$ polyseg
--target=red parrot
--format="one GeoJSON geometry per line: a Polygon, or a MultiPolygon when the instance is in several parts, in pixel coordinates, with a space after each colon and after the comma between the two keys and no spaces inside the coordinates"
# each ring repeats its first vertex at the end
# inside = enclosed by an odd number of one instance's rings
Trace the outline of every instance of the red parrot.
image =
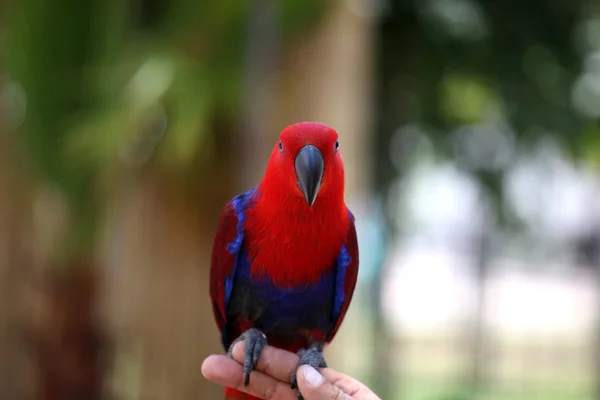
{"type": "MultiPolygon", "coordinates": [[[[298,367],[306,364],[318,369],[327,365],[322,353],[325,344],[332,341],[343,320],[352,298],[358,274],[359,257],[354,217],[344,202],[344,170],[337,131],[326,125],[314,122],[302,122],[285,127],[273,149],[263,178],[257,186],[233,198],[222,210],[212,250],[210,278],[210,293],[214,314],[224,348],[230,357],[235,342],[245,341],[244,385],[249,385],[251,371],[255,370],[263,348],[267,344],[296,353],[300,356],[298,367]]],[[[232,388],[225,388],[225,399],[256,399],[232,388]]],[[[297,388],[296,373],[291,375],[291,389],[297,388]]]]}

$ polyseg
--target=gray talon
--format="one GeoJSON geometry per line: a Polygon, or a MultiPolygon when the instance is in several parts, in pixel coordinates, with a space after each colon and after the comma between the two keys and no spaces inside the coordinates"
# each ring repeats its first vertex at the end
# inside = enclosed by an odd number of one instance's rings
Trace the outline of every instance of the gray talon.
{"type": "Polygon", "coordinates": [[[245,349],[244,364],[243,368],[244,372],[244,386],[248,387],[250,380],[250,375],[251,371],[256,370],[258,365],[262,350],[267,343],[266,335],[256,328],[251,328],[245,332],[232,342],[228,350],[227,356],[233,358],[232,354],[235,344],[240,341],[245,341],[245,349]]]}
{"type": "MultiPolygon", "coordinates": [[[[297,372],[299,367],[303,365],[309,365],[314,368],[318,370],[320,368],[327,368],[327,364],[325,359],[322,353],[323,346],[318,343],[314,343],[307,349],[302,349],[297,352],[297,354],[300,358],[296,370],[292,373],[291,378],[291,388],[294,389],[298,388],[297,381],[297,372]]],[[[303,396],[298,389],[298,400],[303,400],[303,396]]]]}

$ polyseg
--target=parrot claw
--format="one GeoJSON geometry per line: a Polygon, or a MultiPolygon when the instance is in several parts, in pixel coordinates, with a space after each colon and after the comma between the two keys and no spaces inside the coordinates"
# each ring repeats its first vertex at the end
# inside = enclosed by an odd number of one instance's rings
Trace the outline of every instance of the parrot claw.
{"type": "MultiPolygon", "coordinates": [[[[327,368],[327,364],[325,359],[322,353],[323,349],[323,345],[318,343],[314,343],[307,349],[302,349],[297,352],[297,354],[300,358],[295,371],[291,374],[291,389],[295,389],[298,387],[297,382],[297,370],[303,365],[309,365],[314,368],[318,370],[320,368],[327,368]]],[[[298,389],[298,400],[303,400],[303,396],[298,389]]]]}
{"type": "Polygon", "coordinates": [[[256,328],[252,328],[246,331],[235,340],[231,344],[228,351],[227,356],[233,359],[233,349],[236,343],[241,341],[245,341],[245,353],[243,370],[244,372],[244,386],[248,387],[250,380],[250,373],[257,369],[258,364],[262,351],[262,350],[267,343],[266,335],[256,328]]]}

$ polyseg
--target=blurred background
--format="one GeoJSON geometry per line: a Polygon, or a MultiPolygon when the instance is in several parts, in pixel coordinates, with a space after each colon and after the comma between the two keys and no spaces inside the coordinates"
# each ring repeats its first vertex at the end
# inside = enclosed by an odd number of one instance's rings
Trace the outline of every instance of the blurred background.
{"type": "Polygon", "coordinates": [[[536,0],[505,2],[483,0],[297,0],[213,1],[173,0],[1,0],[0,62],[0,400],[170,399],[220,399],[223,390],[201,378],[200,365],[209,353],[222,352],[208,297],[208,274],[211,246],[219,211],[228,199],[258,183],[277,135],[286,125],[303,120],[319,120],[339,130],[346,167],[348,204],[356,216],[361,256],[360,276],[353,304],[336,340],[326,352],[331,366],[366,382],[385,400],[600,400],[600,3],[589,1],[536,0]]]}

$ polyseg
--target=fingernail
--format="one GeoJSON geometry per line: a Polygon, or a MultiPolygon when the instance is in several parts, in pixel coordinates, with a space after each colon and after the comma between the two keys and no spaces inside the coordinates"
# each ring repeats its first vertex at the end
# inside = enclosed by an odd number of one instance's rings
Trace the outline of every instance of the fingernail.
{"type": "Polygon", "coordinates": [[[303,367],[303,373],[306,380],[310,385],[314,386],[318,386],[324,379],[323,377],[317,370],[310,366],[307,365],[303,367]]]}

